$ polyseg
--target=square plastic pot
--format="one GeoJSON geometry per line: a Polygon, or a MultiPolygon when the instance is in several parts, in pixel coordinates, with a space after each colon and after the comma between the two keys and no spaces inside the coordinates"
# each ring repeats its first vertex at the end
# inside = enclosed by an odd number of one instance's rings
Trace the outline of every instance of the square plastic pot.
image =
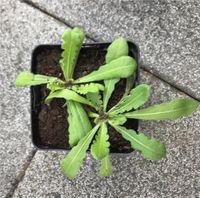
{"type": "MultiPolygon", "coordinates": [[[[32,141],[35,146],[36,147],[40,149],[66,150],[66,148],[54,147],[56,146],[50,145],[46,146],[48,145],[43,144],[40,138],[38,131],[39,119],[38,120],[40,109],[41,109],[40,105],[41,97],[41,93],[38,85],[33,87],[31,87],[31,123],[32,141]]],[[[47,50],[51,50],[56,48],[59,49],[61,48],[61,45],[38,45],[33,51],[32,55],[31,68],[31,72],[36,73],[37,73],[37,57],[42,51],[47,50]]],[[[137,45],[129,41],[128,43],[129,47],[129,55],[133,57],[136,61],[138,65],[136,74],[136,78],[134,84],[135,87],[139,82],[139,51],[137,45]]],[[[82,48],[80,53],[84,51],[85,50],[91,50],[96,51],[98,50],[103,51],[101,50],[106,51],[108,46],[110,45],[110,41],[105,43],[91,43],[83,44],[82,48]]],[[[139,124],[138,120],[134,120],[135,127],[133,128],[137,131],[139,124]]]]}

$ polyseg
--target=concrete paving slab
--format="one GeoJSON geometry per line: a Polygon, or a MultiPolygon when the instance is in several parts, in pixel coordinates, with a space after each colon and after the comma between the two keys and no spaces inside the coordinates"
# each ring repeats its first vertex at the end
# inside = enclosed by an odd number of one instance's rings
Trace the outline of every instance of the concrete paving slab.
{"type": "MultiPolygon", "coordinates": [[[[32,161],[26,172],[24,179],[20,183],[14,194],[14,198],[38,197],[47,198],[64,198],[68,197],[73,198],[84,198],[88,197],[93,198],[97,197],[104,198],[139,198],[148,197],[155,198],[159,197],[166,198],[172,197],[187,198],[194,198],[199,197],[200,193],[200,135],[199,131],[200,123],[200,109],[194,115],[189,118],[185,118],[174,121],[141,122],[141,129],[148,134],[157,138],[166,143],[168,153],[166,159],[156,162],[148,161],[142,158],[138,152],[134,152],[129,155],[125,156],[113,154],[111,157],[113,166],[113,177],[100,179],[97,175],[99,166],[88,153],[84,166],[76,179],[71,181],[66,178],[61,172],[59,166],[59,162],[64,156],[65,152],[57,151],[38,151],[32,161]]],[[[158,103],[164,101],[177,97],[186,97],[183,93],[179,92],[146,72],[142,72],[141,81],[152,85],[152,95],[150,104],[158,103]]]]}
{"type": "Polygon", "coordinates": [[[60,39],[60,35],[66,27],[52,18],[31,7],[28,5],[18,1],[2,0],[0,3],[0,77],[0,168],[0,198],[9,197],[18,182],[21,178],[28,164],[35,152],[32,145],[30,135],[30,107],[29,102],[30,98],[29,93],[29,88],[26,89],[22,88],[15,88],[13,84],[14,80],[21,70],[29,70],[30,66],[31,50],[37,45],[41,43],[57,43],[60,39]]]}
{"type": "Polygon", "coordinates": [[[198,0],[185,1],[171,0],[162,1],[154,0],[151,1],[147,0],[140,1],[134,0],[113,0],[109,1],[101,0],[90,0],[70,1],[62,0],[58,1],[54,0],[25,0],[58,17],[72,26],[82,26],[92,38],[105,41],[110,40],[118,36],[123,36],[135,42],[139,45],[141,52],[141,58],[142,66],[174,85],[195,97],[200,99],[200,79],[200,52],[199,48],[200,42],[200,5],[198,0]]]}

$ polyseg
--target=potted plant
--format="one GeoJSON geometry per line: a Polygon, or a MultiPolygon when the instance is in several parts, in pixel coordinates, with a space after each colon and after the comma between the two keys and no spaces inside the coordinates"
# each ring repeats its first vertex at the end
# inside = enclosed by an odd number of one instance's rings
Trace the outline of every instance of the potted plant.
{"type": "Polygon", "coordinates": [[[138,119],[154,120],[173,119],[189,115],[197,109],[199,103],[194,100],[188,99],[177,99],[161,104],[156,105],[143,109],[139,109],[148,99],[150,95],[150,87],[144,84],[138,85],[138,52],[136,46],[122,38],[117,39],[111,43],[95,44],[83,44],[84,34],[79,28],[75,28],[62,34],[62,46],[40,46],[33,52],[32,67],[32,72],[21,72],[14,83],[18,86],[31,86],[32,110],[32,122],[33,142],[40,148],[71,148],[68,154],[61,162],[61,168],[67,177],[71,179],[76,176],[82,164],[88,148],[93,156],[96,160],[101,161],[100,176],[108,176],[112,174],[112,169],[109,155],[110,151],[120,151],[125,152],[130,151],[130,147],[141,152],[146,159],[153,160],[158,160],[166,156],[166,152],[165,145],[153,138],[149,138],[142,132],[137,132],[138,126],[138,119]],[[52,145],[52,140],[57,142],[52,145]]]}

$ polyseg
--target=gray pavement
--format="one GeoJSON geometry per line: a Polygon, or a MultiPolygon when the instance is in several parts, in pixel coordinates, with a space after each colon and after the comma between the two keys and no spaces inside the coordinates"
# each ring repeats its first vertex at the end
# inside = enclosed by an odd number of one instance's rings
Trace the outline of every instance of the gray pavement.
{"type": "Polygon", "coordinates": [[[138,1],[67,1],[62,1],[38,0],[33,0],[34,4],[30,5],[19,1],[3,0],[0,3],[0,99],[0,197],[45,197],[60,198],[71,197],[152,197],[189,197],[193,198],[200,197],[200,135],[199,131],[200,125],[200,109],[193,116],[175,121],[149,122],[141,122],[141,127],[147,134],[152,135],[166,143],[168,152],[166,159],[158,162],[151,162],[144,160],[136,151],[128,156],[112,155],[113,173],[112,177],[105,179],[97,178],[98,164],[88,155],[84,166],[78,177],[72,181],[67,180],[59,170],[59,160],[63,158],[65,152],[55,151],[36,151],[31,144],[30,135],[30,122],[29,89],[17,89],[12,85],[16,76],[20,71],[30,69],[31,50],[38,44],[45,43],[58,43],[61,35],[67,24],[71,26],[83,26],[89,36],[99,40],[106,40],[121,35],[136,41],[141,49],[141,59],[143,67],[153,73],[153,75],[142,70],[141,81],[151,84],[153,91],[150,103],[157,103],[177,97],[189,97],[188,94],[200,99],[199,82],[200,74],[199,63],[200,56],[198,48],[200,39],[199,22],[199,6],[198,1],[150,1],[142,1],[139,5],[138,1]],[[186,94],[172,87],[176,86],[183,90],[186,94]],[[34,7],[35,6],[44,9],[47,14],[34,7]],[[167,85],[163,80],[170,82],[173,86],[167,85]],[[65,25],[61,22],[59,20],[65,21],[65,25]]]}
{"type": "Polygon", "coordinates": [[[0,54],[0,130],[0,197],[6,197],[13,190],[23,174],[23,172],[34,153],[33,145],[32,145],[30,137],[30,103],[29,88],[15,88],[13,84],[14,80],[19,72],[23,70],[30,70],[30,64],[31,52],[35,45],[42,43],[54,43],[60,40],[60,35],[66,27],[52,18],[31,7],[18,1],[4,0],[0,2],[0,46],[1,44],[0,54]]]}

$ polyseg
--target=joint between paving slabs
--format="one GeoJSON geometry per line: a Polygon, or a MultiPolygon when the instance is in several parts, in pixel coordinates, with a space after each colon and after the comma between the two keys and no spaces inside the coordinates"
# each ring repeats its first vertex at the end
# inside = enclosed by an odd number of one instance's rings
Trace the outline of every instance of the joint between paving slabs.
{"type": "MultiPolygon", "coordinates": [[[[36,9],[45,14],[53,18],[59,22],[60,23],[62,23],[68,27],[71,28],[71,29],[75,27],[76,25],[75,26],[70,23],[65,21],[61,19],[57,16],[51,13],[50,13],[47,11],[41,8],[34,3],[28,0],[20,0],[21,3],[24,3],[32,7],[32,8],[36,9]]],[[[96,42],[98,41],[90,36],[91,35],[86,34],[86,37],[94,42],[96,42]]]]}
{"type": "MultiPolygon", "coordinates": [[[[152,75],[165,83],[169,85],[173,88],[174,88],[178,91],[183,93],[191,98],[200,102],[200,98],[198,98],[184,90],[178,86],[174,85],[173,83],[166,80],[165,77],[159,76],[161,75],[155,72],[156,71],[152,72],[148,69],[143,66],[141,66],[141,70],[142,69],[146,72],[152,75]]],[[[28,0],[19,0],[23,3],[25,3],[30,6],[36,9],[37,9],[43,13],[53,18],[59,22],[62,23],[70,28],[76,27],[70,23],[63,20],[57,16],[41,8],[36,4],[28,0]]],[[[96,39],[87,34],[86,33],[86,37],[94,42],[98,42],[99,40],[96,39]]]]}
{"type": "Polygon", "coordinates": [[[10,191],[6,196],[6,198],[12,198],[14,194],[16,189],[17,189],[20,182],[23,181],[24,175],[25,177],[26,172],[30,165],[37,151],[37,149],[34,149],[30,154],[28,157],[27,161],[26,162],[25,164],[24,162],[22,169],[21,169],[19,174],[18,175],[15,179],[15,180],[12,185],[12,187],[10,191]]]}
{"type": "Polygon", "coordinates": [[[177,90],[177,91],[182,93],[199,102],[200,102],[200,98],[198,98],[184,90],[173,84],[173,82],[170,82],[164,79],[166,77],[163,77],[158,74],[155,73],[157,72],[152,72],[146,68],[144,66],[140,65],[140,69],[146,72],[151,75],[160,80],[164,83],[168,85],[177,90]]]}

